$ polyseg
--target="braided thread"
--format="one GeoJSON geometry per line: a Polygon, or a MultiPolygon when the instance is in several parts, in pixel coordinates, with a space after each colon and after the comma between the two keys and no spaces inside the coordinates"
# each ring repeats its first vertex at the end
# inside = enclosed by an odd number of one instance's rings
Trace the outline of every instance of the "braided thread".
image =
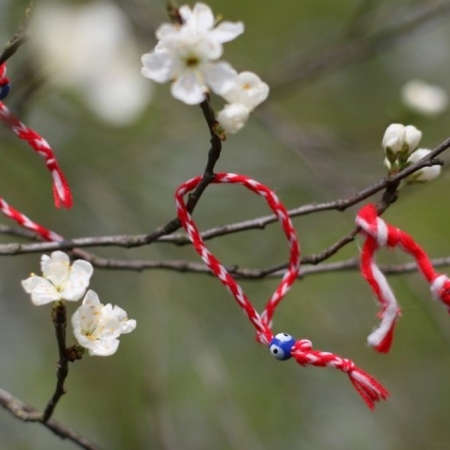
{"type": "Polygon", "coordinates": [[[54,232],[49,230],[42,226],[36,223],[31,220],[25,215],[21,213],[12,207],[4,200],[0,196],[0,209],[3,214],[8,217],[12,219],[22,226],[37,233],[43,240],[48,241],[62,241],[63,237],[54,232]]]}
{"type": "MultiPolygon", "coordinates": [[[[0,101],[0,119],[21,139],[26,141],[45,161],[47,168],[51,174],[53,182],[53,194],[56,207],[64,207],[69,208],[73,206],[73,201],[71,191],[64,175],[58,164],[53,151],[47,141],[40,136],[37,132],[29,128],[10,112],[4,103],[0,101]]],[[[9,81],[5,75],[6,71],[5,63],[0,66],[0,100],[4,98],[9,90],[9,81]]]]}
{"type": "Polygon", "coordinates": [[[365,235],[365,241],[361,253],[361,272],[379,301],[381,308],[379,315],[382,323],[368,336],[368,344],[380,352],[387,353],[392,345],[395,326],[400,313],[397,301],[385,277],[378,267],[375,260],[375,253],[381,247],[392,248],[397,247],[414,258],[420,271],[429,285],[433,297],[443,303],[450,313],[450,279],[445,275],[436,272],[424,250],[419,246],[409,234],[384,222],[378,215],[376,207],[372,204],[368,204],[359,211],[356,218],[356,224],[361,228],[361,232],[365,235]]]}
{"type": "Polygon", "coordinates": [[[369,374],[356,366],[353,361],[341,357],[332,353],[328,352],[313,350],[311,341],[307,340],[297,340],[291,351],[292,355],[300,365],[305,366],[311,365],[318,367],[328,367],[337,369],[347,374],[353,386],[371,410],[373,410],[377,401],[386,400],[389,394],[387,390],[373,377],[369,374]]]}
{"type": "Polygon", "coordinates": [[[271,327],[273,318],[276,308],[297,278],[299,272],[300,258],[300,251],[297,236],[287,211],[276,195],[267,187],[258,182],[243,175],[228,173],[220,173],[215,175],[212,183],[227,183],[240,184],[260,196],[264,198],[280,222],[289,244],[290,254],[288,269],[273,294],[268,301],[260,316],[242,289],[217,259],[207,248],[194,221],[187,210],[183,197],[187,193],[193,190],[202,180],[201,176],[188,180],[178,188],[175,195],[177,212],[181,224],[187,233],[197,252],[210,269],[233,296],[256,330],[257,340],[268,347],[273,356],[280,360],[285,360],[293,357],[302,366],[310,365],[318,367],[330,367],[335,368],[347,374],[352,384],[370,409],[374,408],[375,402],[388,397],[388,391],[370,375],[360,369],[350,360],[342,358],[332,353],[313,350],[311,342],[307,340],[296,340],[286,333],[280,333],[274,336],[271,327]]]}
{"type": "Polygon", "coordinates": [[[275,292],[268,301],[263,313],[259,315],[242,289],[228,272],[207,248],[192,218],[188,212],[183,198],[185,194],[193,190],[198,185],[202,178],[201,176],[189,180],[181,185],[176,192],[176,205],[178,216],[197,252],[203,260],[237,301],[257,331],[257,339],[260,343],[268,345],[272,338],[271,323],[275,309],[297,278],[300,262],[300,252],[296,233],[288,214],[286,210],[276,195],[268,188],[260,183],[245,176],[231,173],[220,173],[215,175],[213,183],[241,184],[251,191],[264,198],[280,222],[289,243],[290,257],[288,269],[275,292]]]}

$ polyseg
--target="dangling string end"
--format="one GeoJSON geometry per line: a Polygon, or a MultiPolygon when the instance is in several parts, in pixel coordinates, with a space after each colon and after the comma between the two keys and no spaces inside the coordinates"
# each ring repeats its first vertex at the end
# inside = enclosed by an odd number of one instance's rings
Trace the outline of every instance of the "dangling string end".
{"type": "Polygon", "coordinates": [[[347,373],[352,384],[361,397],[370,409],[374,410],[376,402],[388,399],[389,393],[373,376],[356,367],[347,373]]]}
{"type": "MultiPolygon", "coordinates": [[[[347,373],[353,385],[370,409],[374,408],[375,402],[387,398],[388,394],[387,390],[371,376],[355,366],[353,362],[329,352],[322,352],[313,350],[311,340],[296,340],[290,335],[286,333],[279,333],[274,336],[271,328],[273,316],[276,308],[297,278],[300,264],[300,249],[296,233],[286,208],[272,191],[262,184],[243,175],[228,173],[217,173],[212,183],[229,183],[240,184],[264,198],[280,222],[289,244],[290,256],[288,269],[274,293],[269,299],[263,312],[259,314],[241,288],[230,274],[214,255],[207,248],[198,229],[189,212],[183,197],[201,182],[202,176],[187,181],[178,188],[175,195],[178,218],[181,224],[187,233],[197,252],[211,271],[229,291],[254,327],[256,331],[256,340],[268,348],[273,357],[282,361],[293,358],[302,366],[312,365],[318,367],[332,367],[347,373]]],[[[386,332],[377,344],[381,351],[388,349],[392,338],[393,326],[388,322],[386,332]]],[[[393,324],[398,310],[395,302],[387,302],[383,308],[393,314],[393,324]]]]}
{"type": "Polygon", "coordinates": [[[318,367],[329,367],[337,369],[347,374],[352,384],[358,393],[370,409],[373,410],[377,401],[386,400],[389,393],[374,377],[357,367],[351,360],[343,358],[333,353],[313,350],[311,341],[307,340],[300,340],[295,342],[294,346],[292,349],[291,354],[300,365],[305,366],[310,365],[318,367]]]}
{"type": "Polygon", "coordinates": [[[377,297],[381,307],[380,317],[381,322],[377,329],[368,337],[368,344],[383,354],[388,352],[392,344],[395,326],[400,315],[400,310],[395,297],[384,275],[378,267],[375,260],[375,253],[382,247],[393,248],[397,247],[414,258],[421,273],[429,284],[433,298],[442,302],[450,313],[450,279],[445,275],[436,272],[427,254],[414,240],[411,236],[403,231],[384,222],[378,215],[377,208],[372,204],[367,204],[361,208],[356,217],[356,224],[361,228],[361,232],[365,235],[365,241],[361,253],[361,272],[364,277],[377,297]]]}

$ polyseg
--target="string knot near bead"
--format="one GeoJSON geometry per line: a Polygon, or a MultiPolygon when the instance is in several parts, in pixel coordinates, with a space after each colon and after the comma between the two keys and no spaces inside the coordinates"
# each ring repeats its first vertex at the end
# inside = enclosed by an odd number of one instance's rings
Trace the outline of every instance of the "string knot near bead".
{"type": "Polygon", "coordinates": [[[354,370],[356,366],[355,366],[354,362],[348,359],[342,359],[342,371],[349,374],[350,373],[354,370]]]}

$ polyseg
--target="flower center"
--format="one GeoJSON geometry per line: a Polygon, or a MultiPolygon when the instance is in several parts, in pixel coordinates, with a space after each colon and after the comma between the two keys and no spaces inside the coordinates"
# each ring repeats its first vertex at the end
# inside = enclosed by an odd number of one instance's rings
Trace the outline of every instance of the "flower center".
{"type": "Polygon", "coordinates": [[[186,66],[190,68],[194,68],[198,66],[200,62],[200,59],[196,56],[190,56],[186,58],[185,61],[186,66]]]}

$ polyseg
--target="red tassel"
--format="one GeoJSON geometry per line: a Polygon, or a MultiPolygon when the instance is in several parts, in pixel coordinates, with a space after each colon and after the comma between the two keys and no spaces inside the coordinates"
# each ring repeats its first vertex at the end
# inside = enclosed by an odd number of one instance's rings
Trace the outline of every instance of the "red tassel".
{"type": "Polygon", "coordinates": [[[369,374],[355,366],[353,361],[338,356],[332,353],[313,350],[311,341],[307,340],[298,340],[295,344],[291,352],[292,355],[300,365],[304,366],[311,365],[319,367],[329,367],[337,369],[347,374],[352,384],[369,408],[373,410],[377,401],[386,400],[389,393],[376,379],[369,374]]]}

